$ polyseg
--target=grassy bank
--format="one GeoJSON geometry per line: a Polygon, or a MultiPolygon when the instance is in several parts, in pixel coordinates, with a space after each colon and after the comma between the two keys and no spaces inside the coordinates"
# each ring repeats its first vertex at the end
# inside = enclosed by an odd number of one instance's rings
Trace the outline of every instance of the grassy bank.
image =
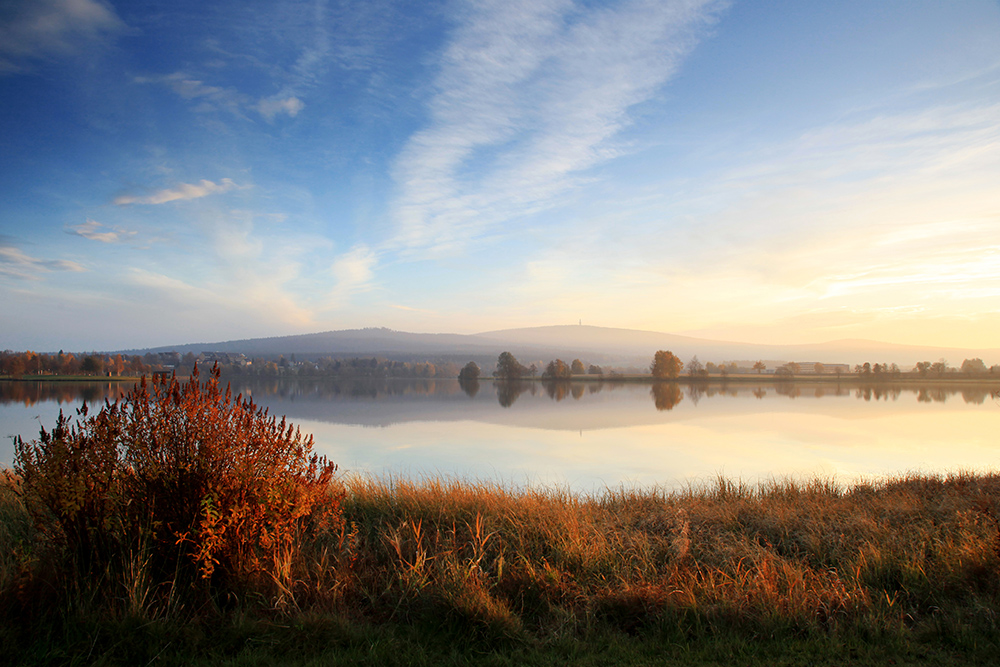
{"type": "Polygon", "coordinates": [[[342,524],[301,543],[282,560],[283,575],[271,581],[220,589],[203,598],[161,593],[177,582],[155,581],[144,553],[87,576],[56,558],[51,536],[39,535],[10,481],[0,486],[0,654],[25,664],[641,664],[677,661],[682,664],[911,664],[993,663],[998,647],[1000,592],[1000,475],[956,475],[948,477],[911,477],[841,488],[828,482],[779,482],[751,487],[724,481],[679,493],[622,488],[587,498],[556,490],[515,491],[492,485],[443,480],[347,480],[342,524]]]}

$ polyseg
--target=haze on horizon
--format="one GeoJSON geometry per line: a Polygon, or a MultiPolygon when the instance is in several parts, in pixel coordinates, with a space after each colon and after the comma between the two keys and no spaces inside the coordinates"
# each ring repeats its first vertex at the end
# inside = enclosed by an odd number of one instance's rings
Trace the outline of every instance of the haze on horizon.
{"type": "Polygon", "coordinates": [[[0,14],[0,349],[118,349],[381,326],[403,331],[468,333],[575,322],[753,343],[791,344],[862,338],[915,345],[995,349],[1000,333],[1000,7],[990,0],[806,3],[697,0],[376,1],[279,0],[264,7],[235,1],[12,0],[0,14]]]}

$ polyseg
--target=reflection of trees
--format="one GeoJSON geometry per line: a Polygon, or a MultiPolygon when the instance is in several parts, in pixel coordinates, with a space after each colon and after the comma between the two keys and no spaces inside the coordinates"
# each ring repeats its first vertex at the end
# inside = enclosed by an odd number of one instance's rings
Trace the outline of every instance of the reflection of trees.
{"type": "Polygon", "coordinates": [[[111,383],[98,381],[90,382],[47,382],[22,381],[18,382],[0,382],[0,404],[13,403],[20,403],[28,407],[40,402],[56,402],[60,404],[79,404],[85,401],[89,404],[101,404],[106,399],[114,403],[135,385],[131,382],[117,382],[111,383]]]}
{"type": "Polygon", "coordinates": [[[704,385],[698,384],[693,384],[688,386],[687,393],[692,402],[697,405],[706,392],[704,385]]]}
{"type": "Polygon", "coordinates": [[[925,387],[920,389],[917,398],[918,402],[939,402],[944,403],[947,399],[948,393],[944,388],[930,387],[925,387]]]}
{"type": "Polygon", "coordinates": [[[480,388],[480,383],[478,378],[472,377],[459,378],[459,385],[464,392],[471,398],[474,398],[477,394],[480,388]]]}
{"type": "Polygon", "coordinates": [[[775,385],[775,390],[776,394],[786,396],[793,399],[801,395],[801,390],[796,384],[783,382],[775,385]]]}
{"type": "Polygon", "coordinates": [[[593,394],[601,392],[604,387],[605,382],[592,382],[588,384],[588,393],[593,394]]]}
{"type": "Polygon", "coordinates": [[[652,387],[651,391],[656,409],[660,411],[666,411],[671,410],[683,399],[683,395],[679,387],[676,383],[655,383],[652,387]]]}
{"type": "Polygon", "coordinates": [[[762,387],[758,387],[752,392],[755,397],[759,400],[763,399],[767,393],[766,389],[762,387]]]}
{"type": "Polygon", "coordinates": [[[562,400],[568,396],[570,392],[570,386],[568,382],[554,380],[552,381],[547,381],[543,380],[543,385],[548,396],[557,402],[562,400]]]}
{"type": "Polygon", "coordinates": [[[511,407],[518,397],[528,389],[528,383],[517,380],[496,380],[494,384],[497,394],[498,401],[501,407],[507,408],[511,407]]]}
{"type": "Polygon", "coordinates": [[[585,385],[579,384],[572,384],[571,389],[572,395],[575,400],[579,400],[583,395],[586,389],[585,385]]]}
{"type": "Polygon", "coordinates": [[[970,404],[983,404],[990,392],[985,389],[974,388],[976,389],[962,389],[962,396],[965,403],[970,404]]]}

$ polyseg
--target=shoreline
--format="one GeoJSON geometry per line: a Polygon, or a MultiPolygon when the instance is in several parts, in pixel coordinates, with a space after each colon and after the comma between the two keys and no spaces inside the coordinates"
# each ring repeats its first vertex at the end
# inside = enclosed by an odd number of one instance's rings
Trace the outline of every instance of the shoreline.
{"type": "MultiPolygon", "coordinates": [[[[895,385],[989,385],[1000,387],[1000,377],[917,377],[905,376],[888,379],[865,378],[852,375],[824,376],[807,375],[787,377],[777,377],[770,375],[742,375],[699,377],[681,376],[674,379],[656,378],[646,375],[596,376],[582,375],[558,379],[531,377],[512,379],[485,377],[476,378],[478,382],[571,383],[616,383],[705,385],[722,386],[733,384],[772,384],[779,385],[802,384],[840,384],[888,386],[895,385]]],[[[220,379],[277,380],[371,380],[394,381],[433,380],[458,380],[458,377],[340,377],[333,375],[286,375],[268,376],[223,374],[220,379]]],[[[153,376],[116,376],[112,377],[94,376],[25,375],[20,377],[0,376],[0,382],[75,382],[112,383],[139,382],[144,377],[149,378],[153,376]]],[[[188,380],[190,374],[176,376],[178,380],[188,380]]]]}

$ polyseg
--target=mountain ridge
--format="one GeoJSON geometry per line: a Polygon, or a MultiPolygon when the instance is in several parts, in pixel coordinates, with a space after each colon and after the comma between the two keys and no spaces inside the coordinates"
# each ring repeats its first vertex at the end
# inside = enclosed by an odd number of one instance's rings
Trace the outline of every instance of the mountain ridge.
{"type": "Polygon", "coordinates": [[[669,349],[685,360],[697,355],[703,362],[748,359],[857,364],[867,361],[896,363],[903,367],[925,360],[935,361],[944,358],[956,366],[965,358],[981,358],[989,365],[1000,362],[1000,348],[978,349],[898,344],[864,339],[841,339],[820,343],[787,345],[723,341],[663,332],[582,325],[552,325],[490,331],[473,334],[439,333],[412,333],[383,328],[350,329],[260,338],[236,339],[211,343],[190,343],[122,351],[130,354],[152,352],[226,352],[260,356],[295,355],[304,356],[374,356],[460,358],[488,361],[503,351],[510,351],[526,362],[563,358],[585,358],[586,362],[626,365],[647,365],[656,349],[669,349]]]}

